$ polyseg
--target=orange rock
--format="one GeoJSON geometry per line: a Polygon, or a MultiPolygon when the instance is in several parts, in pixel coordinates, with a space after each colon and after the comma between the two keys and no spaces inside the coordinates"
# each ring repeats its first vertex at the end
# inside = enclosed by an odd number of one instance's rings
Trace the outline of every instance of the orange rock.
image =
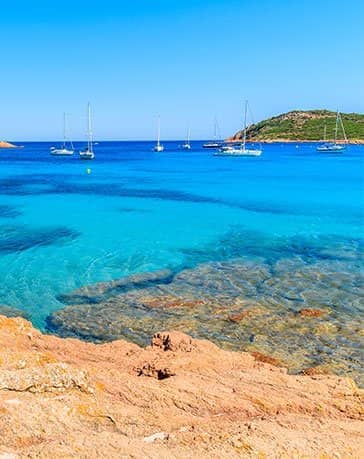
{"type": "Polygon", "coordinates": [[[235,322],[239,322],[247,318],[251,317],[255,315],[253,310],[248,309],[239,313],[235,314],[229,316],[229,320],[235,322]]]}
{"type": "Polygon", "coordinates": [[[264,314],[266,312],[263,307],[258,306],[256,307],[252,307],[248,308],[241,312],[234,314],[233,314],[228,317],[230,321],[238,323],[239,322],[245,319],[256,316],[264,314]]]}
{"type": "Polygon", "coordinates": [[[155,378],[159,380],[165,379],[175,375],[174,371],[168,368],[158,368],[153,364],[147,363],[142,366],[143,367],[138,367],[135,369],[138,376],[146,376],[155,378]]]}
{"type": "Polygon", "coordinates": [[[171,295],[165,295],[161,296],[146,296],[142,299],[142,303],[146,306],[152,308],[191,308],[202,305],[207,304],[202,300],[194,300],[186,299],[175,297],[171,295]]]}
{"type": "Polygon", "coordinates": [[[321,366],[315,366],[317,367],[312,367],[305,369],[301,372],[301,374],[309,376],[322,375],[326,375],[331,373],[325,368],[321,366]]]}
{"type": "Polygon", "coordinates": [[[154,335],[151,342],[152,347],[161,349],[164,351],[174,351],[191,352],[194,347],[192,342],[192,338],[184,333],[178,332],[161,332],[154,335]]]}
{"type": "Polygon", "coordinates": [[[0,148],[18,148],[17,146],[8,142],[2,141],[0,141],[0,148]]]}
{"type": "Polygon", "coordinates": [[[278,359],[267,355],[257,351],[255,351],[249,352],[254,356],[255,360],[260,362],[267,363],[271,365],[279,367],[283,367],[285,366],[283,362],[282,361],[278,359]]]}
{"type": "Polygon", "coordinates": [[[194,339],[182,333],[170,331],[154,334],[151,346],[143,348],[121,340],[98,345],[73,339],[63,339],[35,331],[29,322],[19,318],[9,319],[0,316],[0,457],[34,457],[58,459],[68,457],[98,459],[103,456],[111,459],[123,457],[223,459],[237,459],[243,457],[273,457],[298,457],[361,457],[364,446],[361,434],[363,430],[361,392],[350,379],[328,375],[308,376],[289,375],[270,364],[277,364],[278,360],[257,352],[253,356],[244,352],[228,352],[207,341],[194,339]],[[267,364],[258,366],[256,359],[267,364]]]}
{"type": "Polygon", "coordinates": [[[327,312],[326,310],[317,309],[303,308],[305,309],[301,309],[298,313],[301,317],[320,317],[328,313],[327,312]]]}

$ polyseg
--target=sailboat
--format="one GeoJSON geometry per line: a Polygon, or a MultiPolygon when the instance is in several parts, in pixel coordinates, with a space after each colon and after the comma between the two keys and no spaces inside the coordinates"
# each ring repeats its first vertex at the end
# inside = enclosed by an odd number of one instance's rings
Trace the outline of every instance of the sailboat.
{"type": "Polygon", "coordinates": [[[218,130],[218,125],[217,118],[215,118],[214,123],[214,130],[213,141],[208,142],[204,144],[203,143],[203,148],[212,149],[217,149],[221,146],[221,142],[218,142],[217,138],[218,130]]]}
{"type": "Polygon", "coordinates": [[[326,124],[324,127],[324,143],[316,148],[318,152],[339,153],[345,150],[348,143],[348,141],[343,123],[340,113],[337,111],[336,121],[335,128],[335,135],[334,142],[326,142],[326,124]],[[345,144],[338,144],[338,129],[340,123],[343,133],[345,144]]]}
{"type": "Polygon", "coordinates": [[[66,113],[64,113],[63,116],[63,143],[61,147],[62,148],[59,148],[51,147],[50,151],[51,155],[60,156],[68,156],[73,155],[74,151],[74,148],[71,140],[69,140],[69,147],[71,148],[67,148],[67,132],[66,117],[66,113]]]}
{"type": "Polygon", "coordinates": [[[182,148],[186,150],[190,150],[191,149],[190,140],[190,129],[188,129],[187,133],[187,137],[186,141],[182,146],[182,148]]]}
{"type": "Polygon", "coordinates": [[[93,150],[93,139],[92,130],[91,111],[91,107],[89,102],[88,105],[88,126],[87,133],[88,139],[86,148],[79,153],[80,157],[80,159],[87,160],[93,160],[95,156],[93,150]]]}
{"type": "Polygon", "coordinates": [[[158,152],[162,152],[164,151],[164,147],[160,142],[160,116],[158,116],[157,131],[157,144],[154,146],[153,151],[158,152]]]}
{"type": "Polygon", "coordinates": [[[247,126],[247,117],[248,101],[245,101],[244,121],[243,142],[238,146],[230,146],[232,145],[223,146],[213,155],[217,156],[259,156],[263,153],[261,149],[250,149],[246,148],[247,126]]]}

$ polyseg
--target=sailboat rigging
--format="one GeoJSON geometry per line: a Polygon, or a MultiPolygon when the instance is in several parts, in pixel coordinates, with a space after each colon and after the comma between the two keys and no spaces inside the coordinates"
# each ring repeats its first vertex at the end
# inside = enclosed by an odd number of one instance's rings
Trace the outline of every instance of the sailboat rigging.
{"type": "Polygon", "coordinates": [[[93,150],[93,137],[92,128],[91,111],[91,107],[89,102],[88,105],[88,116],[87,135],[88,139],[86,148],[79,153],[80,157],[80,159],[87,160],[93,160],[95,156],[93,150]]]}
{"type": "Polygon", "coordinates": [[[187,132],[187,136],[186,141],[182,146],[182,148],[186,150],[190,150],[191,149],[190,140],[190,128],[188,128],[187,132]]]}
{"type": "Polygon", "coordinates": [[[324,129],[324,143],[318,146],[316,150],[323,153],[327,152],[330,153],[340,153],[345,150],[348,143],[348,141],[343,123],[342,118],[338,110],[337,113],[335,127],[334,142],[326,142],[326,123],[324,129]],[[344,144],[338,143],[338,133],[339,123],[342,130],[344,139],[344,144]]]}
{"type": "Polygon", "coordinates": [[[69,156],[73,155],[74,151],[74,149],[73,144],[71,140],[69,140],[69,148],[67,148],[67,143],[68,139],[67,134],[67,122],[66,113],[64,113],[63,116],[63,143],[61,147],[62,148],[58,148],[52,147],[51,150],[51,154],[57,156],[69,156]]]}
{"type": "Polygon", "coordinates": [[[236,146],[226,145],[221,147],[214,155],[217,156],[259,156],[263,153],[261,149],[246,148],[247,138],[247,119],[248,101],[246,100],[245,102],[244,119],[243,140],[240,146],[236,146]]]}
{"type": "Polygon", "coordinates": [[[215,116],[214,123],[214,130],[213,141],[208,142],[204,144],[203,143],[203,148],[210,149],[217,149],[221,146],[221,142],[220,142],[217,140],[218,136],[218,122],[216,117],[215,116]]]}
{"type": "Polygon", "coordinates": [[[160,142],[160,116],[158,116],[157,123],[157,144],[154,146],[153,151],[158,152],[162,152],[164,151],[164,147],[160,142]]]}

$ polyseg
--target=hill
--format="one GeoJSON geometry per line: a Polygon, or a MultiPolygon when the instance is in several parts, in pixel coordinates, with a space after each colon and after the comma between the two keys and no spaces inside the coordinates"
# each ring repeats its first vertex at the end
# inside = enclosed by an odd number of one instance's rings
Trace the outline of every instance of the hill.
{"type": "MultiPolygon", "coordinates": [[[[313,110],[305,111],[295,110],[267,119],[255,124],[250,125],[247,130],[247,140],[257,142],[269,142],[310,141],[318,141],[323,139],[324,127],[326,124],[327,135],[327,139],[333,139],[335,130],[336,112],[325,110],[313,110]]],[[[355,113],[343,113],[341,114],[347,137],[351,143],[364,143],[364,115],[355,113]]],[[[235,141],[241,140],[243,135],[243,131],[239,131],[228,140],[235,141]]],[[[339,129],[339,139],[343,138],[341,129],[339,129]]]]}

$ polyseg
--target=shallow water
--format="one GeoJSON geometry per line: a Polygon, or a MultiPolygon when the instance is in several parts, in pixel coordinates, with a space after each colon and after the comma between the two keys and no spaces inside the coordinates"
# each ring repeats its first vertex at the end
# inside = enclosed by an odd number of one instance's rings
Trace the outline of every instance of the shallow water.
{"type": "Polygon", "coordinates": [[[54,158],[49,155],[50,143],[26,143],[24,149],[0,151],[0,304],[23,309],[37,327],[96,340],[111,339],[122,336],[143,344],[155,330],[174,327],[234,349],[255,349],[272,354],[288,363],[293,371],[316,365],[327,365],[338,373],[360,374],[360,321],[363,310],[362,284],[364,147],[352,146],[343,156],[317,155],[314,145],[267,145],[261,158],[214,157],[197,142],[190,152],[179,151],[177,143],[167,142],[165,153],[151,153],[152,143],[102,142],[96,147],[96,161],[84,163],[76,158],[54,158]],[[328,312],[319,318],[303,318],[296,314],[302,308],[319,308],[328,312]],[[251,316],[239,322],[230,321],[229,316],[254,307],[251,316]],[[170,297],[197,303],[169,308],[170,297]],[[148,280],[138,274],[168,269],[148,280]],[[135,281],[127,279],[115,284],[109,282],[137,274],[135,281]],[[75,305],[52,315],[67,305],[75,305]]]}

